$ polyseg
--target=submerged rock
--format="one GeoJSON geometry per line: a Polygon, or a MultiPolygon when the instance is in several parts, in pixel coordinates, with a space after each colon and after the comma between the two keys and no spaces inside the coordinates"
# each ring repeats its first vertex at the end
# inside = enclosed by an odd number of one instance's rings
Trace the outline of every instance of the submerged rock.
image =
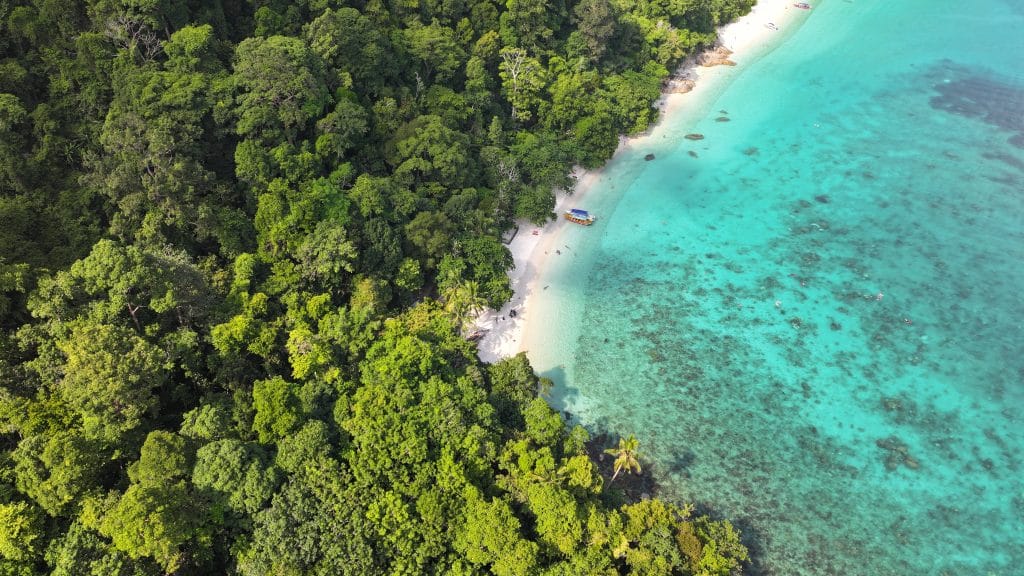
{"type": "Polygon", "coordinates": [[[900,463],[900,459],[897,455],[893,453],[889,453],[886,457],[885,462],[885,466],[888,471],[894,471],[899,468],[900,463]]]}
{"type": "Polygon", "coordinates": [[[645,155],[644,160],[647,161],[651,161],[655,159],[655,154],[651,153],[649,153],[645,155]]]}
{"type": "Polygon", "coordinates": [[[703,134],[697,133],[691,133],[686,135],[685,134],[685,138],[689,140],[696,141],[702,140],[705,138],[703,134]]]}
{"type": "Polygon", "coordinates": [[[882,402],[883,406],[886,411],[892,412],[897,411],[901,411],[903,406],[901,401],[897,398],[893,397],[883,397],[882,402]]]}
{"type": "Polygon", "coordinates": [[[888,452],[885,458],[885,465],[887,470],[892,471],[896,470],[901,464],[912,470],[916,470],[920,468],[920,462],[910,455],[908,446],[898,438],[894,436],[888,438],[876,440],[876,445],[888,452]]]}
{"type": "Polygon", "coordinates": [[[664,362],[666,359],[665,355],[660,351],[656,349],[650,349],[647,353],[651,361],[657,363],[664,362]]]}

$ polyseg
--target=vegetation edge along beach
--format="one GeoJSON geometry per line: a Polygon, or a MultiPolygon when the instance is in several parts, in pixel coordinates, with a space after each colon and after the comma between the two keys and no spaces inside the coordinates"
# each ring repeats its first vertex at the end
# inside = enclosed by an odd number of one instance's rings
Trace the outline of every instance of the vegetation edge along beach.
{"type": "Polygon", "coordinates": [[[545,389],[523,354],[485,365],[465,337],[468,320],[483,306],[499,307],[513,295],[506,273],[514,262],[499,237],[518,217],[544,223],[556,205],[552,190],[570,186],[570,167],[596,168],[614,153],[620,135],[648,130],[668,71],[716,39],[716,27],[749,11],[751,0],[668,4],[602,0],[571,2],[226,2],[206,4],[166,2],[13,2],[0,5],[0,511],[0,573],[13,575],[300,574],[740,574],[748,553],[731,524],[658,499],[628,500],[616,486],[640,465],[635,441],[612,448],[616,471],[601,472],[590,456],[587,431],[567,424],[540,396],[545,389]]]}
{"type": "MultiPolygon", "coordinates": [[[[643,149],[667,137],[678,138],[677,134],[666,134],[665,128],[676,125],[677,116],[692,118],[700,115],[718,93],[725,89],[736,74],[776,47],[799,28],[806,16],[785,0],[761,0],[748,13],[718,29],[716,41],[712,45],[685,58],[669,79],[655,104],[659,112],[659,120],[644,133],[621,137],[613,156],[613,161],[628,151],[643,149]]],[[[536,336],[545,331],[544,315],[531,325],[530,302],[534,297],[544,297],[541,283],[548,266],[557,265],[556,258],[565,244],[563,231],[572,227],[558,217],[540,225],[523,219],[517,223],[518,230],[508,245],[515,265],[508,273],[514,294],[500,309],[483,309],[474,320],[474,328],[479,335],[478,348],[482,361],[493,362],[544,345],[536,336]]],[[[606,165],[591,169],[574,166],[571,189],[556,191],[555,216],[574,206],[585,206],[593,188],[606,178],[606,165]]]]}

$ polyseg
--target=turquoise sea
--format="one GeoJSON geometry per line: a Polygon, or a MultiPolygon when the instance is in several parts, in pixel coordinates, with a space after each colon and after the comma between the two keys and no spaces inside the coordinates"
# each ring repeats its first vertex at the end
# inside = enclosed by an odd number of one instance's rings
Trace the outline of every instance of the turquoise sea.
{"type": "Polygon", "coordinates": [[[769,52],[744,60],[714,94],[669,118],[644,144],[616,156],[584,204],[600,218],[592,228],[565,227],[531,309],[530,356],[538,371],[556,379],[551,401],[594,432],[636,435],[661,495],[737,521],[758,559],[749,572],[766,575],[1024,575],[1024,0],[823,0],[769,52]],[[687,133],[702,133],[701,142],[682,138],[687,133]]]}

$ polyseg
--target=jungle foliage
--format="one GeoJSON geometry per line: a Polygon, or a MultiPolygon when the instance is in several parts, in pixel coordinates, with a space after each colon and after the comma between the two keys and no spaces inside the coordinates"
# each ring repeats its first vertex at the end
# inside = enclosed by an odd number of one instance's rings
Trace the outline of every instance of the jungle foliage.
{"type": "Polygon", "coordinates": [[[511,296],[506,273],[513,261],[498,237],[517,217],[543,221],[552,216],[554,189],[570,187],[572,165],[598,166],[613,153],[620,134],[647,130],[666,71],[713,38],[715,27],[749,10],[753,0],[161,0],[0,0],[0,576],[208,574],[287,575],[449,574],[453,575],[738,574],[747,553],[731,525],[655,499],[625,504],[587,456],[587,431],[571,427],[537,395],[542,386],[523,355],[486,366],[461,333],[465,317],[483,305],[498,306],[511,296]]]}

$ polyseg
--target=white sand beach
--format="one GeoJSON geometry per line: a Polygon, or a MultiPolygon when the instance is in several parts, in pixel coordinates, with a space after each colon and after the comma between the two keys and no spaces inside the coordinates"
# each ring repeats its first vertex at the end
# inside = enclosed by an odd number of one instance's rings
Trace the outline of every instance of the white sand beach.
{"type": "MultiPolygon", "coordinates": [[[[732,52],[728,57],[738,67],[742,67],[751,59],[763,54],[788,35],[791,27],[799,22],[799,18],[808,16],[810,11],[796,8],[790,0],[760,0],[747,15],[719,29],[718,45],[732,52]]],[[[693,90],[683,93],[674,93],[670,91],[662,97],[658,105],[662,112],[662,120],[689,102],[699,101],[701,97],[719,87],[721,80],[727,77],[732,66],[716,66],[706,67],[698,64],[699,54],[685,61],[674,76],[674,80],[693,80],[693,90]]]]}
{"type": "MultiPolygon", "coordinates": [[[[515,265],[509,274],[514,297],[499,310],[487,310],[475,320],[476,329],[487,332],[478,343],[479,358],[489,363],[514,355],[523,349],[523,337],[525,324],[529,319],[527,306],[537,287],[536,282],[558,235],[558,230],[564,225],[575,226],[560,217],[542,226],[536,226],[527,221],[518,222],[519,232],[509,245],[515,265]]],[[[573,174],[576,184],[572,193],[558,191],[555,212],[560,215],[569,208],[569,203],[579,204],[600,174],[577,168],[573,174]]]]}
{"type": "MultiPolygon", "coordinates": [[[[583,200],[601,175],[601,170],[589,171],[577,167],[574,171],[576,185],[570,193],[558,191],[555,211],[559,218],[542,226],[536,226],[526,221],[519,222],[519,232],[509,245],[516,266],[509,273],[514,296],[501,310],[486,310],[475,321],[476,328],[486,332],[478,343],[479,356],[484,362],[492,363],[527,349],[525,338],[527,323],[531,320],[529,312],[531,299],[537,295],[537,283],[564,226],[576,226],[560,217],[569,206],[585,206],[583,200]]],[[[727,58],[743,67],[745,57],[753,58],[769,48],[786,34],[787,29],[801,14],[806,16],[806,11],[794,7],[790,0],[760,0],[748,15],[719,29],[718,43],[732,52],[727,58]]],[[[689,103],[696,102],[726,77],[732,66],[700,66],[694,57],[683,64],[674,76],[676,80],[693,80],[693,89],[684,93],[666,93],[656,104],[661,111],[661,123],[689,103]]],[[[636,145],[642,145],[651,133],[621,140],[617,154],[636,145]]]]}

